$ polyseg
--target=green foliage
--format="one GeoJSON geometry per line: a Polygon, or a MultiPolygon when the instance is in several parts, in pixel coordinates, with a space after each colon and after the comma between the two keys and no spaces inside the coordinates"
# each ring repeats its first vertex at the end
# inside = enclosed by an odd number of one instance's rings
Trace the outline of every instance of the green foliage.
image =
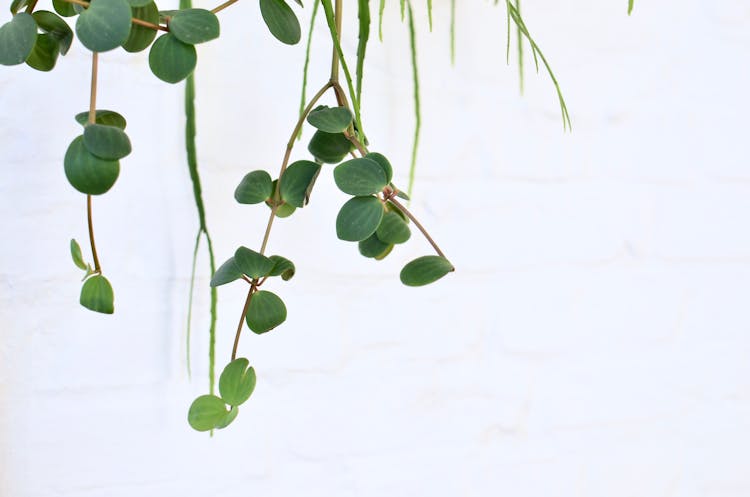
{"type": "Polygon", "coordinates": [[[98,124],[89,124],[84,128],[83,142],[88,151],[100,158],[110,160],[117,160],[126,157],[132,150],[130,141],[126,133],[120,127],[98,124]]]}
{"type": "Polygon", "coordinates": [[[0,27],[0,64],[5,65],[15,65],[23,63],[31,53],[36,42],[37,30],[37,25],[34,19],[30,14],[24,13],[18,13],[11,20],[0,27]]]}
{"type": "Polygon", "coordinates": [[[274,262],[264,255],[245,247],[239,247],[235,252],[234,257],[235,263],[241,272],[251,278],[260,278],[270,273],[274,266],[274,262]]]}
{"type": "Polygon", "coordinates": [[[171,18],[169,25],[170,32],[180,41],[184,43],[193,45],[209,41],[218,38],[220,34],[220,30],[219,21],[216,15],[205,9],[187,9],[176,12],[171,18]]]}
{"type": "Polygon", "coordinates": [[[33,48],[26,60],[26,64],[35,69],[41,71],[50,71],[54,68],[60,53],[60,43],[51,35],[46,33],[44,34],[37,34],[37,38],[33,48]]]}
{"type": "Polygon", "coordinates": [[[301,160],[303,161],[296,161],[287,168],[281,177],[279,189],[281,199],[289,205],[300,208],[305,206],[309,200],[310,195],[321,168],[319,164],[309,161],[301,160]]]}
{"type": "Polygon", "coordinates": [[[73,187],[82,193],[90,195],[100,195],[107,192],[114,184],[119,176],[120,166],[118,160],[107,160],[96,156],[85,147],[83,135],[74,139],[67,151],[64,158],[64,168],[67,179],[73,187]]]}
{"type": "Polygon", "coordinates": [[[216,270],[213,275],[210,282],[210,287],[217,287],[237,280],[243,277],[243,273],[236,264],[234,257],[231,257],[216,270]]]}
{"type": "Polygon", "coordinates": [[[402,244],[409,240],[411,232],[405,220],[398,214],[394,212],[385,213],[381,222],[376,231],[377,238],[383,242],[389,244],[402,244]]]}
{"type": "Polygon", "coordinates": [[[339,239],[346,241],[353,241],[357,242],[365,239],[372,235],[377,229],[384,215],[384,207],[380,200],[374,196],[362,196],[355,197],[346,202],[340,210],[336,220],[336,232],[339,239]]]}
{"type": "Polygon", "coordinates": [[[403,284],[414,287],[426,285],[436,281],[455,269],[449,261],[443,257],[439,256],[422,256],[408,263],[402,270],[400,274],[400,278],[403,284]]]}
{"type": "Polygon", "coordinates": [[[249,399],[254,390],[256,383],[256,377],[254,369],[249,366],[249,361],[244,358],[239,358],[229,363],[222,372],[219,381],[219,390],[222,401],[231,406],[239,406],[249,399]]]}
{"type": "Polygon", "coordinates": [[[342,163],[334,169],[334,179],[339,189],[345,193],[356,196],[362,196],[373,195],[382,191],[388,182],[384,171],[378,162],[365,158],[355,158],[342,163]]]}
{"type": "Polygon", "coordinates": [[[321,131],[328,133],[342,133],[351,125],[353,118],[351,111],[346,107],[335,107],[331,108],[327,106],[319,106],[309,113],[307,120],[309,124],[321,131]]]}
{"type": "Polygon", "coordinates": [[[87,270],[88,267],[86,263],[84,262],[80,246],[75,239],[71,239],[70,244],[71,256],[75,265],[83,270],[87,270]]]}
{"type": "Polygon", "coordinates": [[[351,143],[343,133],[328,133],[318,130],[313,136],[308,146],[309,152],[318,160],[325,163],[336,164],[342,161],[349,153],[353,148],[351,143]]]}
{"type": "Polygon", "coordinates": [[[66,55],[73,41],[73,32],[66,22],[59,16],[52,12],[41,10],[36,11],[32,14],[37,24],[38,28],[52,40],[56,43],[57,47],[56,52],[62,55],[66,55]]]}
{"type": "Polygon", "coordinates": [[[114,294],[110,283],[104,276],[97,274],[87,279],[83,285],[80,296],[80,304],[90,310],[101,313],[110,314],[114,313],[114,294]]]}
{"type": "Polygon", "coordinates": [[[261,170],[257,170],[249,173],[244,177],[234,192],[234,197],[237,202],[243,204],[255,204],[263,202],[273,195],[273,189],[271,176],[265,171],[261,170]]]}
{"type": "Polygon", "coordinates": [[[301,38],[301,28],[298,19],[292,10],[284,0],[260,0],[260,8],[263,19],[273,36],[283,43],[290,45],[297,44],[301,38]]]}
{"type": "Polygon", "coordinates": [[[81,43],[92,52],[104,52],[115,49],[127,41],[131,26],[131,7],[127,0],[92,0],[88,8],[81,13],[76,23],[76,32],[81,43]]]}
{"type": "MultiPolygon", "coordinates": [[[[127,122],[125,118],[117,112],[109,110],[96,110],[95,115],[95,123],[107,126],[113,126],[123,130],[127,127],[127,122]]],[[[79,113],[75,117],[76,121],[83,126],[88,125],[89,111],[79,113]]]]}
{"type": "Polygon", "coordinates": [[[378,258],[391,251],[393,245],[380,240],[376,233],[373,233],[372,235],[358,243],[358,248],[361,255],[370,258],[378,258]]]}
{"type": "Polygon", "coordinates": [[[189,409],[188,414],[188,422],[193,429],[203,432],[227,426],[236,416],[236,412],[233,416],[227,409],[223,400],[215,395],[202,395],[194,400],[189,409]]]}
{"type": "MultiPolygon", "coordinates": [[[[124,50],[133,53],[139,52],[149,47],[156,37],[157,31],[148,27],[136,24],[133,24],[128,38],[122,46],[124,50]]],[[[140,6],[131,6],[131,12],[132,18],[142,20],[154,24],[159,24],[159,13],[157,5],[152,0],[144,5],[140,6]]]]}
{"type": "Polygon", "coordinates": [[[375,152],[371,152],[367,154],[364,157],[376,162],[380,165],[385,175],[386,183],[390,184],[392,180],[393,176],[393,169],[391,164],[386,157],[379,153],[375,152]]]}
{"type": "Polygon", "coordinates": [[[197,54],[194,46],[179,41],[172,33],[168,33],[161,36],[152,44],[149,56],[149,65],[154,75],[163,81],[174,84],[183,80],[189,76],[195,68],[197,61],[197,54]]]}
{"type": "Polygon", "coordinates": [[[268,274],[270,276],[281,276],[284,281],[290,280],[294,275],[296,271],[294,264],[289,260],[281,256],[273,255],[268,258],[273,261],[274,265],[271,270],[268,274]]]}
{"type": "Polygon", "coordinates": [[[253,294],[248,310],[246,319],[249,328],[256,334],[262,334],[272,330],[285,321],[287,317],[287,310],[285,304],[276,294],[264,290],[260,290],[253,294]]]}

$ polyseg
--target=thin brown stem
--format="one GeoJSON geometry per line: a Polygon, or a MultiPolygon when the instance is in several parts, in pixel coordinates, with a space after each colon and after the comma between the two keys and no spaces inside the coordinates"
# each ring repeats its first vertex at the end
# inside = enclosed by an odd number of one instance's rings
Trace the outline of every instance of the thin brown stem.
{"type": "Polygon", "coordinates": [[[211,10],[211,12],[215,14],[223,10],[237,2],[239,0],[229,0],[211,10]]]}
{"type": "Polygon", "coordinates": [[[264,235],[260,251],[260,254],[264,254],[267,247],[268,239],[269,241],[271,229],[278,210],[278,205],[275,205],[271,210],[271,211],[264,235]]]}
{"type": "Polygon", "coordinates": [[[246,316],[251,302],[252,297],[256,289],[255,283],[253,283],[248,293],[241,316],[239,322],[235,337],[232,352],[231,359],[233,362],[236,358],[237,351],[241,334],[246,316]]]}
{"type": "Polygon", "coordinates": [[[101,273],[101,267],[96,248],[93,225],[92,212],[92,196],[87,194],[87,214],[88,226],[89,238],[91,247],[92,255],[94,262],[94,269],[96,273],[101,273]]]}
{"type": "Polygon", "coordinates": [[[29,14],[32,14],[35,7],[36,7],[37,1],[38,0],[32,0],[27,6],[25,12],[29,14]]]}
{"type": "Polygon", "coordinates": [[[152,23],[136,18],[131,19],[132,24],[138,25],[155,30],[159,30],[167,32],[170,30],[165,26],[163,26],[152,23]]]}
{"type": "Polygon", "coordinates": [[[94,124],[96,121],[96,104],[97,90],[98,68],[98,53],[93,51],[92,56],[91,83],[90,90],[90,100],[88,120],[88,124],[94,124]]]}
{"type": "Polygon", "coordinates": [[[393,197],[388,200],[394,205],[409,218],[422,233],[427,240],[432,246],[436,252],[439,256],[447,259],[442,251],[426,230],[422,225],[410,211],[393,197]]]}

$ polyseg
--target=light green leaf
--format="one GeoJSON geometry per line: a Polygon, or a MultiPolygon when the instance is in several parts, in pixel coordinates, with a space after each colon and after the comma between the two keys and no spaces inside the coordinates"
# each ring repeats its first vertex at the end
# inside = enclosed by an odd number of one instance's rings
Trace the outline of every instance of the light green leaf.
{"type": "MultiPolygon", "coordinates": [[[[114,126],[122,130],[126,128],[127,123],[124,117],[115,111],[107,110],[96,110],[95,115],[95,123],[108,126],[114,126]]],[[[75,117],[76,121],[84,127],[88,124],[89,111],[79,113],[75,117]]]]}
{"type": "Polygon", "coordinates": [[[358,196],[363,196],[378,193],[386,186],[387,182],[383,168],[376,162],[367,158],[355,158],[347,161],[341,164],[334,169],[334,177],[336,184],[341,191],[348,194],[358,196]]]}
{"type": "Polygon", "coordinates": [[[273,195],[273,183],[271,177],[266,171],[260,170],[250,172],[244,177],[234,192],[234,197],[238,203],[245,204],[255,204],[263,202],[273,195]]]}
{"type": "Polygon", "coordinates": [[[443,257],[433,255],[420,257],[408,263],[402,270],[400,274],[400,278],[402,283],[408,286],[421,286],[429,284],[436,281],[455,269],[449,261],[443,257]]]}
{"type": "Polygon", "coordinates": [[[262,16],[271,33],[280,41],[286,44],[293,45],[299,42],[301,38],[301,28],[298,20],[292,9],[288,6],[284,0],[260,0],[260,7],[262,16]]]}
{"type": "Polygon", "coordinates": [[[234,259],[238,269],[244,274],[253,279],[260,278],[267,275],[273,269],[274,263],[267,257],[246,247],[240,247],[235,251],[234,259]]]}
{"type": "Polygon", "coordinates": [[[379,153],[375,152],[370,152],[364,157],[378,163],[382,168],[386,178],[386,182],[390,184],[392,180],[393,176],[393,169],[390,163],[386,157],[379,153]]]}
{"type": "Polygon", "coordinates": [[[255,334],[263,334],[273,329],[285,321],[287,317],[287,310],[285,305],[281,299],[275,294],[271,292],[261,290],[253,294],[248,311],[246,320],[249,327],[255,334]]]}
{"type": "Polygon", "coordinates": [[[234,281],[243,277],[243,273],[235,263],[234,257],[229,259],[216,270],[213,275],[210,282],[210,287],[217,287],[234,281]]]}
{"type": "Polygon", "coordinates": [[[296,270],[294,264],[289,260],[281,256],[273,255],[268,258],[273,261],[274,265],[268,275],[271,276],[281,276],[284,281],[290,280],[294,275],[296,270]]]}
{"type": "Polygon", "coordinates": [[[27,65],[37,70],[46,72],[53,70],[60,52],[60,45],[57,39],[49,33],[37,34],[37,39],[32,51],[26,60],[27,65]]]}
{"type": "Polygon", "coordinates": [[[256,385],[256,375],[254,369],[249,366],[249,361],[244,358],[238,358],[231,362],[226,366],[221,374],[219,381],[219,391],[223,401],[231,406],[238,406],[244,403],[251,395],[256,385]]]}
{"type": "Polygon", "coordinates": [[[388,253],[392,247],[392,244],[386,243],[380,240],[375,233],[366,239],[359,242],[358,247],[360,254],[369,258],[378,258],[384,254],[388,253]]]}
{"type": "Polygon", "coordinates": [[[191,74],[195,68],[197,61],[197,54],[194,46],[181,42],[172,33],[168,33],[161,36],[155,41],[151,47],[149,55],[149,65],[154,75],[166,82],[174,84],[181,81],[191,74]]]}
{"type": "Polygon", "coordinates": [[[342,207],[338,214],[336,221],[336,229],[338,238],[347,241],[359,241],[364,240],[375,232],[384,214],[384,208],[379,199],[373,196],[366,196],[362,197],[355,197],[346,202],[342,207]]]}
{"type": "Polygon", "coordinates": [[[88,151],[100,158],[110,160],[117,160],[129,155],[132,149],[130,141],[126,133],[118,127],[96,124],[89,124],[84,129],[83,141],[88,151]]]}
{"type": "Polygon", "coordinates": [[[218,428],[226,419],[229,413],[223,400],[214,395],[202,395],[195,399],[189,408],[188,417],[188,422],[193,429],[203,432],[218,428]]]}
{"type": "Polygon", "coordinates": [[[239,411],[237,406],[231,406],[230,410],[226,414],[220,421],[216,423],[216,429],[221,429],[225,428],[229,425],[235,420],[237,416],[239,411]]]}
{"type": "Polygon", "coordinates": [[[392,244],[400,244],[406,242],[411,237],[411,232],[407,224],[400,215],[394,212],[387,212],[384,216],[376,232],[378,238],[384,242],[392,244]]]}
{"type": "Polygon", "coordinates": [[[127,0],[92,0],[88,8],[81,13],[76,23],[76,32],[80,41],[85,47],[94,52],[105,52],[116,48],[125,43],[128,38],[131,27],[131,8],[127,0]]]}
{"type": "Polygon", "coordinates": [[[83,136],[77,136],[67,150],[64,159],[64,168],[67,179],[74,188],[83,193],[93,195],[99,195],[108,191],[114,184],[119,176],[120,166],[118,161],[104,160],[90,153],[83,143],[83,136]]]}
{"type": "Polygon", "coordinates": [[[283,201],[295,207],[303,207],[307,204],[313,186],[321,169],[320,165],[311,161],[301,160],[293,163],[286,169],[280,180],[280,194],[283,201]]]}
{"type": "MultiPolygon", "coordinates": [[[[134,53],[144,50],[153,42],[157,34],[157,30],[137,24],[133,24],[128,38],[122,46],[127,52],[134,53]]],[[[155,24],[159,24],[159,15],[158,8],[154,1],[150,1],[144,5],[136,7],[131,6],[131,14],[133,19],[138,19],[155,24]]]]}
{"type": "Polygon", "coordinates": [[[328,133],[318,130],[313,136],[307,148],[314,157],[324,163],[337,164],[347,156],[352,149],[352,143],[341,133],[328,133]]]}
{"type": "Polygon", "coordinates": [[[33,50],[37,37],[37,25],[33,17],[29,14],[24,12],[15,15],[10,21],[0,26],[0,64],[5,65],[16,65],[24,62],[33,50]]]}
{"type": "Polygon", "coordinates": [[[55,13],[44,10],[34,11],[33,16],[38,26],[43,32],[48,33],[59,43],[59,54],[64,55],[68,52],[73,40],[73,32],[66,22],[55,13]]]}
{"type": "Polygon", "coordinates": [[[289,204],[283,204],[278,207],[276,212],[276,216],[280,218],[285,218],[290,216],[296,211],[296,207],[289,204]]]}
{"type": "Polygon", "coordinates": [[[83,258],[80,246],[75,239],[71,239],[70,244],[70,248],[71,254],[74,264],[78,267],[83,270],[87,270],[88,267],[83,258]]]}
{"type": "Polygon", "coordinates": [[[202,43],[218,38],[220,34],[220,28],[219,21],[216,15],[209,11],[204,9],[192,8],[194,9],[179,10],[171,19],[168,26],[170,31],[176,38],[184,43],[192,45],[202,43]]]}
{"type": "Polygon", "coordinates": [[[318,129],[327,133],[341,133],[351,125],[353,118],[351,111],[345,107],[336,107],[330,108],[327,106],[320,106],[309,113],[307,120],[309,124],[318,129]]]}
{"type": "Polygon", "coordinates": [[[113,290],[109,282],[104,276],[97,274],[87,279],[83,285],[80,296],[80,304],[90,310],[101,313],[110,314],[114,313],[114,297],[113,290]]]}

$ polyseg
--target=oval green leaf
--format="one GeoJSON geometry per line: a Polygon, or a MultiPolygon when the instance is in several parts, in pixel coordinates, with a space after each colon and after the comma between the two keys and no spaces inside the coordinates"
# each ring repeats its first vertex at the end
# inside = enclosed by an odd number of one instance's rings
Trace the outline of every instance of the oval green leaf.
{"type": "Polygon", "coordinates": [[[104,160],[90,153],[83,143],[83,136],[79,136],[73,140],[66,153],[64,159],[64,168],[67,179],[74,188],[83,193],[93,195],[99,195],[108,191],[114,184],[119,176],[120,166],[118,161],[104,160]]]}
{"type": "Polygon", "coordinates": [[[90,124],[85,127],[83,138],[84,144],[89,152],[103,159],[112,160],[117,160],[129,155],[132,149],[130,141],[126,133],[118,127],[96,124],[90,124]]]}
{"type": "Polygon", "coordinates": [[[218,397],[214,395],[202,395],[195,399],[189,408],[188,417],[188,421],[191,427],[196,430],[202,432],[211,430],[217,427],[224,421],[228,414],[225,403],[218,397]]]}
{"type": "Polygon", "coordinates": [[[375,161],[365,158],[355,158],[347,161],[341,164],[334,169],[334,177],[336,184],[341,191],[348,194],[358,196],[363,196],[378,193],[385,187],[387,183],[385,175],[380,165],[375,161]]]}
{"type": "Polygon", "coordinates": [[[29,14],[23,12],[14,16],[11,20],[0,27],[0,64],[5,65],[15,65],[23,63],[31,53],[35,45],[37,38],[37,26],[33,17],[29,14]]]}
{"type": "Polygon", "coordinates": [[[294,275],[296,271],[294,264],[289,260],[281,256],[273,255],[268,258],[273,261],[274,265],[270,272],[269,272],[268,276],[281,276],[284,281],[290,280],[294,275]]]}
{"type": "Polygon", "coordinates": [[[377,259],[384,254],[388,253],[392,247],[392,245],[384,242],[378,238],[376,234],[373,234],[366,239],[359,242],[358,247],[360,254],[365,257],[377,259]]]}
{"type": "Polygon", "coordinates": [[[301,37],[301,28],[298,20],[292,9],[288,6],[284,0],[260,0],[260,8],[263,19],[273,36],[283,43],[293,45],[299,42],[301,37]]]}
{"type": "Polygon", "coordinates": [[[456,270],[449,261],[443,257],[431,255],[432,256],[422,256],[408,263],[402,270],[400,274],[401,282],[405,285],[414,287],[426,285],[438,280],[450,272],[456,270]]]}
{"type": "Polygon", "coordinates": [[[386,181],[389,185],[391,183],[393,176],[393,170],[392,166],[386,157],[379,153],[375,152],[371,152],[366,155],[365,158],[372,160],[376,162],[380,165],[384,172],[386,177],[386,181]]]}
{"type": "MultiPolygon", "coordinates": [[[[108,126],[114,126],[120,129],[125,130],[127,122],[124,117],[115,111],[107,110],[96,110],[95,115],[95,123],[108,126]]],[[[88,124],[89,111],[78,113],[75,117],[76,121],[84,127],[88,124]]]]}
{"type": "Polygon", "coordinates": [[[64,17],[72,17],[78,14],[73,4],[70,3],[63,0],[52,0],[53,7],[56,12],[60,15],[64,17]]]}
{"type": "Polygon", "coordinates": [[[227,404],[231,406],[238,406],[244,403],[252,394],[256,385],[256,375],[254,369],[249,366],[249,361],[244,358],[238,358],[228,364],[224,369],[220,376],[219,383],[219,390],[222,400],[227,404]]]}
{"type": "Polygon", "coordinates": [[[235,263],[234,256],[220,266],[214,273],[211,279],[210,284],[211,287],[217,287],[234,281],[238,279],[242,278],[243,274],[235,263]]]}
{"type": "Polygon", "coordinates": [[[234,197],[238,203],[245,204],[255,204],[260,203],[270,198],[273,193],[273,183],[270,175],[266,171],[260,170],[249,172],[244,177],[234,192],[234,197]]]}
{"type": "Polygon", "coordinates": [[[45,72],[50,71],[54,68],[58,57],[60,53],[60,45],[57,39],[52,35],[48,33],[42,33],[37,35],[36,42],[30,54],[26,60],[27,65],[37,70],[45,72]]]}
{"type": "Polygon", "coordinates": [[[345,107],[336,107],[330,108],[326,106],[320,106],[310,112],[307,118],[308,123],[320,130],[329,133],[341,133],[351,125],[353,118],[351,111],[345,107]]]}
{"type": "Polygon", "coordinates": [[[237,416],[239,411],[237,406],[231,406],[230,410],[226,414],[220,421],[216,423],[216,429],[221,429],[225,428],[235,420],[237,416]]]}
{"type": "Polygon", "coordinates": [[[186,44],[180,41],[171,33],[167,33],[156,40],[151,47],[149,55],[149,65],[154,75],[166,82],[174,84],[184,79],[194,71],[197,61],[197,54],[194,46],[186,44]]]}
{"type": "Polygon", "coordinates": [[[48,33],[53,36],[55,40],[59,43],[59,54],[64,55],[68,52],[73,40],[73,32],[66,22],[59,16],[55,13],[43,10],[33,12],[33,16],[38,26],[43,32],[48,33]]]}
{"type": "Polygon", "coordinates": [[[219,21],[216,15],[209,11],[204,9],[193,8],[178,11],[170,20],[168,26],[170,31],[176,38],[184,43],[193,45],[209,41],[218,38],[220,34],[220,28],[219,21]]]}
{"type": "MultiPolygon", "coordinates": [[[[127,52],[134,53],[144,50],[153,42],[158,31],[141,25],[133,24],[128,38],[122,46],[127,52]]],[[[159,24],[159,13],[155,2],[151,1],[142,6],[131,6],[131,15],[133,19],[138,19],[155,24],[159,24]]]]}
{"type": "Polygon", "coordinates": [[[336,164],[342,161],[352,149],[352,143],[341,133],[332,134],[317,130],[313,136],[307,148],[313,156],[320,161],[325,163],[336,164]]]}
{"type": "Polygon", "coordinates": [[[321,169],[320,165],[310,161],[302,160],[295,162],[288,167],[281,178],[280,185],[280,193],[281,197],[286,203],[299,208],[304,207],[309,200],[309,196],[319,173],[321,169]]]}
{"type": "Polygon", "coordinates": [[[273,329],[285,321],[287,316],[287,310],[284,303],[278,296],[271,292],[261,290],[253,294],[251,300],[246,318],[247,324],[252,331],[257,334],[263,334],[273,329]]]}
{"type": "Polygon", "coordinates": [[[114,313],[114,297],[113,290],[109,282],[104,276],[97,274],[87,279],[83,285],[80,296],[80,304],[90,310],[101,313],[110,314],[114,313]]]}
{"type": "Polygon", "coordinates": [[[274,263],[267,257],[246,247],[239,247],[234,254],[234,260],[237,267],[241,272],[251,278],[260,278],[267,275],[273,269],[274,263]]]}
{"type": "Polygon", "coordinates": [[[127,0],[92,0],[88,8],[81,13],[76,23],[76,32],[80,41],[85,47],[94,52],[105,52],[116,48],[125,43],[128,38],[131,27],[131,8],[127,0]]]}
{"type": "Polygon", "coordinates": [[[83,258],[80,246],[75,239],[71,239],[70,246],[71,256],[75,265],[79,268],[86,271],[88,267],[83,258]]]}
{"type": "Polygon", "coordinates": [[[346,202],[342,207],[337,216],[336,223],[336,229],[338,238],[346,241],[363,241],[375,232],[381,221],[384,214],[384,210],[383,205],[378,198],[371,196],[365,196],[363,197],[355,197],[346,202]]]}
{"type": "Polygon", "coordinates": [[[400,215],[394,212],[387,212],[384,216],[376,232],[377,237],[384,242],[391,244],[400,244],[408,241],[411,235],[410,228],[400,215]]]}

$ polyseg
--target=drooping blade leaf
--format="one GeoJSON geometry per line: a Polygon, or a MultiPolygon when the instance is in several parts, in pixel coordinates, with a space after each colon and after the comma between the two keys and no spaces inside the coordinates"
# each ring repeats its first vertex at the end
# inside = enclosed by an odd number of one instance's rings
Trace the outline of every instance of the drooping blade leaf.
{"type": "Polygon", "coordinates": [[[249,361],[244,358],[238,358],[228,364],[224,369],[220,376],[219,383],[219,391],[223,401],[231,406],[238,406],[244,403],[252,394],[256,384],[256,375],[254,369],[249,366],[249,361]]]}
{"type": "Polygon", "coordinates": [[[161,36],[155,41],[151,47],[149,55],[149,65],[154,75],[166,82],[173,84],[183,80],[192,73],[195,68],[197,61],[196,49],[193,45],[186,44],[180,41],[172,33],[168,33],[161,36]]]}
{"type": "Polygon", "coordinates": [[[269,274],[273,267],[274,263],[266,256],[245,247],[240,247],[235,251],[234,260],[237,267],[241,272],[251,278],[260,278],[269,274]]]}
{"type": "Polygon", "coordinates": [[[287,310],[285,305],[281,299],[272,292],[261,290],[253,294],[247,313],[246,320],[249,327],[255,334],[263,334],[273,329],[285,321],[287,316],[287,310]]]}
{"type": "Polygon", "coordinates": [[[257,170],[251,172],[244,176],[234,193],[235,200],[239,203],[244,204],[255,204],[263,202],[273,195],[273,183],[271,177],[266,171],[261,170],[257,170]]]}
{"type": "Polygon", "coordinates": [[[132,150],[130,141],[126,133],[121,129],[115,126],[111,126],[96,124],[89,124],[84,129],[83,141],[88,151],[100,158],[108,160],[117,160],[127,156],[132,150]]]}
{"type": "Polygon", "coordinates": [[[351,125],[353,118],[351,111],[345,107],[336,107],[330,108],[327,106],[320,106],[310,112],[307,118],[308,123],[319,130],[329,133],[342,133],[351,125]]]}
{"type": "Polygon", "coordinates": [[[194,8],[179,11],[172,17],[169,23],[169,27],[170,31],[176,38],[184,43],[193,45],[209,41],[218,38],[220,34],[220,27],[218,17],[210,11],[203,9],[194,8]]]}
{"type": "Polygon", "coordinates": [[[379,163],[367,158],[355,158],[342,163],[334,169],[334,177],[336,184],[341,191],[348,194],[358,196],[364,196],[379,193],[387,184],[385,173],[379,163]]]}
{"type": "Polygon", "coordinates": [[[85,47],[94,52],[105,52],[116,48],[127,41],[131,26],[131,7],[127,0],[92,0],[88,8],[81,13],[76,23],[76,32],[80,41],[85,47]]]}
{"type": "Polygon", "coordinates": [[[280,194],[282,199],[288,204],[300,208],[305,206],[308,201],[312,187],[321,169],[319,164],[309,161],[302,160],[295,162],[288,167],[283,174],[280,180],[280,194]]]}
{"type": "Polygon", "coordinates": [[[83,285],[80,296],[80,304],[90,310],[101,313],[110,314],[114,313],[114,297],[113,290],[109,282],[104,276],[97,274],[87,279],[83,285]]]}
{"type": "Polygon", "coordinates": [[[71,239],[70,246],[71,256],[75,265],[79,268],[83,270],[87,270],[87,265],[83,259],[83,258],[80,246],[75,239],[71,239]]]}
{"type": "Polygon", "coordinates": [[[188,416],[188,421],[191,427],[197,431],[209,431],[218,427],[225,419],[228,414],[224,401],[215,395],[202,395],[194,400],[189,409],[188,416]]]}
{"type": "Polygon", "coordinates": [[[37,25],[33,17],[29,14],[22,12],[14,16],[11,20],[0,27],[0,64],[5,65],[15,65],[23,63],[31,53],[37,38],[37,25]]]}
{"type": "Polygon", "coordinates": [[[117,160],[104,160],[90,153],[83,143],[83,136],[77,136],[70,145],[64,157],[64,167],[66,176],[71,185],[80,192],[91,195],[99,195],[107,192],[114,184],[119,176],[120,166],[117,160]]]}
{"type": "Polygon", "coordinates": [[[402,283],[408,286],[423,286],[438,280],[450,272],[455,270],[451,263],[443,257],[431,255],[432,256],[422,256],[408,263],[401,271],[400,276],[402,283]]]}
{"type": "Polygon", "coordinates": [[[373,196],[366,196],[362,197],[355,197],[346,202],[339,211],[336,221],[336,230],[338,238],[345,241],[353,241],[357,242],[366,239],[375,232],[384,214],[384,208],[379,199],[373,196]]]}
{"type": "Polygon", "coordinates": [[[260,8],[263,19],[273,36],[283,43],[293,45],[299,42],[301,38],[301,28],[298,19],[292,10],[284,0],[260,0],[260,8]]]}

